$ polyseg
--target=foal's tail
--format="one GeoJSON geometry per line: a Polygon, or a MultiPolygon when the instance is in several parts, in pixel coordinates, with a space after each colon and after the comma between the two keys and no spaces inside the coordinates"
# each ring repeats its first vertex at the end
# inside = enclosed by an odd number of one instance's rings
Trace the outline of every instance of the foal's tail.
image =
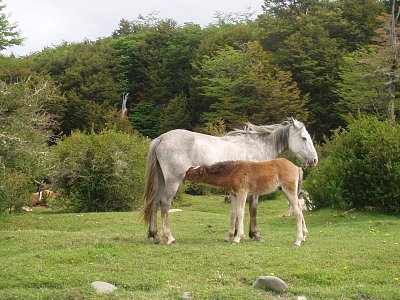
{"type": "Polygon", "coordinates": [[[161,172],[157,157],[155,151],[161,139],[157,139],[152,141],[150,147],[147,159],[146,173],[145,178],[145,190],[144,197],[145,203],[143,211],[143,220],[147,225],[150,221],[151,215],[153,211],[153,205],[156,200],[156,196],[158,191],[160,176],[160,172],[161,172]]]}

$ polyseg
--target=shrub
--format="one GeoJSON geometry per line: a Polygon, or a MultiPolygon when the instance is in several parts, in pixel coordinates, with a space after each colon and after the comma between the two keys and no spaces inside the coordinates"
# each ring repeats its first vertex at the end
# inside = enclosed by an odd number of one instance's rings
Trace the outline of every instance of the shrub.
{"type": "Polygon", "coordinates": [[[74,132],[53,148],[58,161],[57,169],[53,172],[52,177],[56,190],[63,195],[54,204],[62,205],[66,209],[80,212],[97,211],[120,211],[140,207],[144,188],[144,177],[147,152],[149,144],[149,140],[136,134],[119,133],[109,130],[97,134],[86,134],[79,132],[74,132]]]}
{"type": "Polygon", "coordinates": [[[42,78],[31,79],[12,84],[8,84],[4,82],[0,81],[0,213],[12,209],[19,211],[23,205],[28,204],[29,194],[35,191],[34,179],[41,180],[44,176],[52,162],[52,157],[47,145],[47,142],[51,134],[50,127],[54,124],[51,116],[45,112],[43,106],[44,102],[58,97],[57,92],[53,85],[42,78]]]}
{"type": "Polygon", "coordinates": [[[322,158],[317,168],[310,173],[305,183],[305,188],[309,193],[317,207],[326,207],[351,208],[349,207],[365,208],[370,206],[378,208],[388,213],[400,214],[400,125],[395,126],[387,121],[383,122],[374,117],[361,116],[356,119],[351,120],[347,129],[339,129],[334,132],[331,140],[327,140],[322,149],[322,158]]]}

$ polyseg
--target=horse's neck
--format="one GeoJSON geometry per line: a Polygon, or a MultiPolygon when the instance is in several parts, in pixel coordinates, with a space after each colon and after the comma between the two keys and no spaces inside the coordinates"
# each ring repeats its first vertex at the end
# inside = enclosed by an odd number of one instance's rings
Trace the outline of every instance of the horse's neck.
{"type": "Polygon", "coordinates": [[[278,151],[272,138],[271,135],[255,135],[250,137],[246,136],[237,137],[236,143],[243,143],[242,153],[246,152],[250,154],[254,159],[250,159],[252,160],[265,161],[275,159],[283,150],[278,151]]]}

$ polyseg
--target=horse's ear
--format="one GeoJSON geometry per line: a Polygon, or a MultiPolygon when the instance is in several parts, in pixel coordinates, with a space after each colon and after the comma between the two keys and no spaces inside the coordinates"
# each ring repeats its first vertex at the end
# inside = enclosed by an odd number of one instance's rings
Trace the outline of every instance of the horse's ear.
{"type": "Polygon", "coordinates": [[[292,117],[290,117],[290,124],[295,128],[300,127],[299,125],[299,121],[298,121],[292,117]]]}

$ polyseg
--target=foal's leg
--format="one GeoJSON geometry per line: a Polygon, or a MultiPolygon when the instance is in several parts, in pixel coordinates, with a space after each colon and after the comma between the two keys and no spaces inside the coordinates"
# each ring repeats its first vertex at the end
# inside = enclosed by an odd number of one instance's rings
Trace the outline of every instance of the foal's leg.
{"type": "Polygon", "coordinates": [[[302,214],[302,228],[303,236],[303,240],[304,242],[306,238],[308,233],[308,229],[307,229],[304,217],[304,214],[302,214]]]}
{"type": "Polygon", "coordinates": [[[249,233],[249,237],[253,239],[255,241],[260,241],[262,238],[258,233],[256,228],[257,224],[257,208],[259,195],[251,195],[250,199],[249,200],[249,206],[250,220],[249,233]]]}
{"type": "Polygon", "coordinates": [[[297,193],[293,193],[289,192],[283,188],[282,188],[286,195],[288,199],[288,200],[292,206],[294,215],[295,215],[296,219],[297,229],[296,240],[295,245],[300,246],[302,241],[304,240],[303,229],[303,222],[304,218],[298,202],[298,200],[297,193]]]}
{"type": "Polygon", "coordinates": [[[244,192],[240,192],[236,195],[237,197],[237,213],[236,211],[238,223],[237,230],[237,234],[234,239],[233,243],[240,243],[241,238],[245,237],[244,233],[243,222],[244,216],[245,206],[247,195],[248,194],[244,192]]]}
{"type": "Polygon", "coordinates": [[[231,202],[230,217],[230,226],[228,230],[228,232],[224,240],[228,242],[233,235],[235,234],[235,230],[237,221],[236,213],[237,209],[237,201],[236,196],[235,196],[231,194],[230,197],[231,202]]]}

